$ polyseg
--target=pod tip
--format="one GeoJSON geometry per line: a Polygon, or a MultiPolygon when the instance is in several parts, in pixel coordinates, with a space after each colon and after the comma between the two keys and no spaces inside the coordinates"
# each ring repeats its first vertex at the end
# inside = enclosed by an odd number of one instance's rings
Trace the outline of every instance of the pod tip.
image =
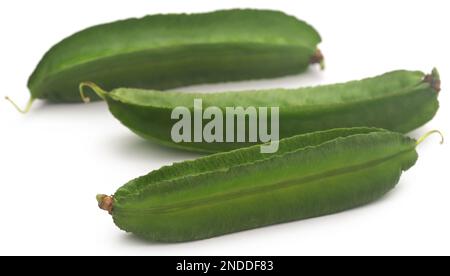
{"type": "Polygon", "coordinates": [[[434,90],[439,93],[441,90],[441,82],[439,73],[437,69],[438,68],[433,68],[432,72],[431,73],[426,75],[423,81],[429,83],[434,90]]]}
{"type": "Polygon", "coordinates": [[[96,199],[98,203],[99,208],[103,210],[108,211],[109,214],[112,214],[113,204],[113,196],[109,196],[104,194],[98,194],[96,197],[96,199]]]}
{"type": "Polygon", "coordinates": [[[106,91],[105,91],[97,85],[95,83],[88,81],[84,82],[81,82],[79,85],[79,90],[81,98],[84,103],[88,103],[91,101],[90,97],[86,96],[84,92],[84,88],[87,87],[88,87],[94,91],[100,98],[104,100],[105,99],[106,91]]]}
{"type": "Polygon", "coordinates": [[[19,112],[23,114],[25,114],[29,112],[35,99],[32,96],[29,100],[26,105],[24,109],[20,108],[16,103],[7,96],[5,96],[5,100],[6,100],[12,104],[15,109],[19,112]]]}
{"type": "Polygon", "coordinates": [[[316,49],[316,51],[313,56],[312,56],[310,60],[310,64],[319,64],[321,70],[323,70],[325,69],[325,65],[324,56],[320,49],[316,49]]]}
{"type": "Polygon", "coordinates": [[[434,134],[438,134],[439,135],[441,139],[440,143],[441,145],[444,144],[444,137],[443,133],[438,130],[433,130],[431,131],[430,131],[417,140],[416,145],[419,145],[425,141],[428,137],[434,134]]]}

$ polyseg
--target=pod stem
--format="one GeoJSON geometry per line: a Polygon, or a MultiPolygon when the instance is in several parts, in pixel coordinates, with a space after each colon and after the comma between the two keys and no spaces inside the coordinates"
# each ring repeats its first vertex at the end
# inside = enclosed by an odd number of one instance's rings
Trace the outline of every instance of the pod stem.
{"type": "Polygon", "coordinates": [[[324,70],[325,68],[324,56],[321,51],[320,49],[316,49],[316,51],[313,56],[312,56],[310,60],[310,64],[319,64],[321,70],[324,70]]]}
{"type": "Polygon", "coordinates": [[[433,68],[432,72],[424,77],[424,82],[425,82],[429,83],[432,88],[437,92],[439,93],[441,90],[441,82],[439,73],[437,69],[438,68],[433,68]]]}
{"type": "Polygon", "coordinates": [[[444,136],[441,132],[437,130],[432,130],[434,131],[431,131],[427,133],[417,140],[416,145],[417,146],[424,142],[428,137],[434,134],[439,134],[441,138],[440,144],[443,144],[444,142],[444,136]]]}
{"type": "Polygon", "coordinates": [[[109,214],[112,214],[113,207],[113,203],[114,201],[113,196],[109,196],[104,194],[98,194],[96,197],[98,204],[99,208],[103,210],[108,211],[109,214]]]}
{"type": "Polygon", "coordinates": [[[79,84],[79,88],[81,99],[82,97],[83,102],[88,103],[91,101],[90,97],[86,96],[84,92],[84,88],[87,87],[93,90],[101,99],[105,100],[105,95],[108,93],[93,82],[83,82],[79,84]]]}
{"type": "Polygon", "coordinates": [[[35,99],[36,98],[31,97],[27,103],[24,109],[20,108],[15,102],[8,97],[6,95],[5,100],[6,100],[10,102],[13,105],[16,110],[23,114],[25,114],[29,112],[35,99]]]}

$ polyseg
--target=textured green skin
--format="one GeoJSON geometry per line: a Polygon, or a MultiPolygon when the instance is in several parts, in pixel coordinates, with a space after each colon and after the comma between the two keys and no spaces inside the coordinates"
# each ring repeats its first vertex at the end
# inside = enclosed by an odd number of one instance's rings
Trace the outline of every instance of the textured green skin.
{"type": "MultiPolygon", "coordinates": [[[[176,14],[147,16],[140,19],[130,19],[92,27],[72,35],[54,46],[47,52],[31,76],[28,84],[32,97],[62,102],[79,102],[78,83],[85,81],[92,81],[109,90],[119,87],[129,87],[159,89],[165,89],[194,84],[274,77],[302,72],[306,70],[321,38],[315,30],[304,22],[280,12],[263,10],[226,10],[201,14],[176,14]]],[[[90,94],[91,99],[98,99],[95,94],[90,94]]]]}
{"type": "Polygon", "coordinates": [[[335,128],[358,127],[377,127],[405,133],[418,128],[433,118],[439,108],[438,93],[429,83],[423,81],[425,76],[422,72],[404,71],[394,71],[377,77],[340,84],[285,90],[281,89],[257,91],[230,92],[209,94],[174,92],[165,92],[131,89],[117,89],[105,94],[106,100],[113,115],[132,131],[145,138],[170,146],[190,150],[209,152],[220,152],[251,145],[247,143],[174,143],[171,139],[171,130],[176,120],[171,120],[171,111],[177,106],[186,106],[193,110],[193,99],[202,97],[204,110],[209,106],[217,106],[221,108],[239,106],[269,107],[274,106],[279,107],[280,117],[280,138],[316,131],[335,128]]]}
{"type": "Polygon", "coordinates": [[[402,172],[414,165],[418,157],[415,148],[415,141],[400,134],[377,129],[361,128],[331,130],[302,135],[280,140],[280,150],[275,154],[260,154],[258,145],[233,151],[211,155],[191,161],[187,161],[162,168],[128,183],[115,193],[112,213],[114,221],[121,229],[133,233],[151,241],[178,242],[209,238],[220,235],[258,227],[331,214],[359,206],[376,200],[393,188],[398,182],[402,172]]]}

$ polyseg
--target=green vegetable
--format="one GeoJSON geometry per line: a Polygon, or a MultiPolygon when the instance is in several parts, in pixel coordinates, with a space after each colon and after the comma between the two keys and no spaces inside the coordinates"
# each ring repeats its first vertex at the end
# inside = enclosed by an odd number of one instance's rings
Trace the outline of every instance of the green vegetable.
{"type": "MultiPolygon", "coordinates": [[[[223,10],[201,14],[181,14],[153,15],[138,19],[129,19],[92,27],[72,35],[54,46],[46,53],[29,79],[28,86],[31,93],[30,104],[21,112],[27,112],[33,99],[45,99],[56,102],[79,102],[78,83],[89,80],[95,82],[107,89],[126,87],[165,89],[194,84],[252,79],[267,78],[299,73],[307,69],[310,63],[323,63],[323,57],[317,49],[321,39],[318,33],[308,24],[282,12],[266,10],[223,10]]],[[[98,99],[94,94],[89,94],[94,99],[98,99]]]]}
{"type": "Polygon", "coordinates": [[[283,138],[311,132],[335,128],[360,127],[377,127],[405,133],[418,128],[433,118],[439,108],[438,95],[440,88],[440,81],[438,72],[435,68],[430,76],[417,71],[395,71],[376,77],[340,84],[294,89],[280,89],[270,90],[214,93],[207,94],[201,93],[165,92],[120,88],[107,93],[92,83],[82,83],[81,88],[89,86],[105,99],[111,112],[117,119],[134,132],[147,139],[155,141],[165,145],[191,150],[207,152],[217,152],[230,150],[254,144],[238,142],[231,143],[217,142],[210,143],[204,142],[184,142],[176,143],[172,141],[171,130],[176,121],[171,119],[171,111],[178,106],[184,106],[193,111],[193,99],[202,99],[204,108],[216,106],[223,110],[227,107],[239,105],[245,108],[250,107],[279,107],[279,137],[283,138]]]}
{"type": "Polygon", "coordinates": [[[402,172],[414,165],[418,157],[415,149],[417,144],[434,132],[430,132],[417,142],[400,134],[379,129],[363,128],[331,130],[302,135],[280,140],[280,150],[275,154],[260,154],[258,145],[224,153],[213,154],[196,160],[173,164],[131,181],[118,190],[114,196],[98,195],[99,207],[110,212],[116,225],[120,228],[149,240],[167,242],[178,242],[202,239],[253,228],[335,213],[368,203],[379,198],[393,188],[398,182],[402,172]]]}

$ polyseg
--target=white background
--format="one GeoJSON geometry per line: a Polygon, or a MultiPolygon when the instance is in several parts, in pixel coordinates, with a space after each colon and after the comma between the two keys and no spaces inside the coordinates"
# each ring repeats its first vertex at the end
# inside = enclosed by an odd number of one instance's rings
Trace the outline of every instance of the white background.
{"type": "MultiPolygon", "coordinates": [[[[108,215],[97,208],[95,198],[96,193],[112,193],[129,180],[170,163],[196,157],[196,155],[160,147],[142,140],[131,133],[110,115],[104,103],[60,105],[38,102],[27,116],[20,115],[3,99],[0,104],[0,254],[75,255],[83,254],[202,255],[309,255],[450,254],[450,223],[449,144],[439,146],[437,137],[430,138],[419,150],[420,158],[416,166],[403,175],[398,187],[387,196],[373,204],[340,214],[254,230],[196,242],[177,244],[155,244],[144,242],[117,229],[108,215]]],[[[326,56],[327,68],[323,73],[315,69],[304,75],[271,80],[191,87],[185,90],[213,91],[250,88],[291,87],[351,80],[379,74],[396,69],[405,69],[430,71],[434,65],[439,68],[443,81],[443,89],[440,96],[441,108],[434,120],[410,135],[417,137],[431,129],[440,129],[450,137],[449,106],[450,61],[448,31],[450,24],[448,1],[229,1],[81,1],[0,1],[1,50],[0,55],[1,96],[9,95],[20,103],[25,103],[28,96],[26,80],[46,50],[61,39],[83,28],[100,23],[155,13],[208,11],[224,8],[248,7],[278,9],[287,12],[307,21],[317,28],[323,37],[321,48],[326,56]]]]}

